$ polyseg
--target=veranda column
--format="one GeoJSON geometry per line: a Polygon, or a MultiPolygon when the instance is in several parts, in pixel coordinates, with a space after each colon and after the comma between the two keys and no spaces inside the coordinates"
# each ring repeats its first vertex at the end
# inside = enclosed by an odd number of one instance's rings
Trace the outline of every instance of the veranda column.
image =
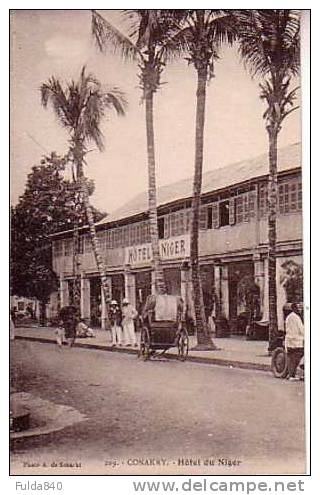
{"type": "Polygon", "coordinates": [[[60,299],[60,306],[63,307],[69,304],[69,290],[68,281],[66,280],[61,276],[60,279],[59,289],[60,299]]]}
{"type": "Polygon", "coordinates": [[[263,313],[262,320],[264,321],[268,321],[269,319],[269,295],[268,274],[268,260],[269,259],[265,258],[263,263],[264,265],[264,275],[263,296],[263,313]]]}
{"type": "Polygon", "coordinates": [[[136,285],[135,274],[130,271],[130,267],[126,267],[125,270],[124,274],[125,286],[125,297],[136,309],[136,285]]]}
{"type": "Polygon", "coordinates": [[[184,306],[184,312],[188,306],[190,305],[190,285],[191,287],[190,280],[190,266],[188,262],[183,262],[181,266],[180,272],[181,274],[181,296],[183,300],[184,306]]]}
{"type": "Polygon", "coordinates": [[[155,272],[152,268],[151,275],[151,293],[154,294],[156,293],[156,289],[155,276],[155,272]]]}
{"type": "Polygon", "coordinates": [[[90,280],[84,276],[83,272],[81,275],[81,298],[80,302],[81,318],[85,319],[87,323],[89,323],[91,318],[90,309],[90,280]]]}
{"type": "Polygon", "coordinates": [[[221,267],[219,264],[215,264],[214,267],[214,282],[215,302],[215,314],[216,318],[219,318],[221,314],[221,267]]]}
{"type": "Polygon", "coordinates": [[[221,309],[222,315],[226,317],[228,320],[229,316],[229,289],[228,270],[228,266],[224,264],[221,268],[221,309]]]}
{"type": "Polygon", "coordinates": [[[260,291],[260,309],[262,316],[264,312],[265,299],[264,298],[265,274],[264,267],[264,262],[261,258],[260,254],[256,254],[253,256],[254,264],[254,278],[255,284],[259,287],[260,291]]]}

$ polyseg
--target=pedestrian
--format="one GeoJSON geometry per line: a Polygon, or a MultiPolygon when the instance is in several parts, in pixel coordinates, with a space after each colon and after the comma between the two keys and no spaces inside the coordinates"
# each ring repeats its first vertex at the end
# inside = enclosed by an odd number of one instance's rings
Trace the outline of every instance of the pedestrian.
{"type": "Polygon", "coordinates": [[[131,305],[127,299],[123,299],[122,304],[122,323],[124,335],[125,345],[127,346],[131,346],[137,347],[136,334],[135,336],[134,319],[137,317],[138,313],[135,308],[131,305]]]}
{"type": "Polygon", "coordinates": [[[288,380],[299,380],[295,376],[298,365],[304,355],[304,328],[303,323],[300,316],[299,316],[297,304],[292,302],[291,307],[291,313],[287,317],[285,321],[285,327],[286,331],[285,340],[285,348],[287,353],[288,361],[288,380]]]}
{"type": "Polygon", "coordinates": [[[76,306],[71,305],[61,308],[60,312],[59,317],[62,323],[65,333],[65,337],[67,341],[69,349],[74,345],[76,335],[76,327],[79,321],[78,316],[78,312],[76,306]]]}
{"type": "Polygon", "coordinates": [[[59,348],[61,349],[63,344],[65,340],[65,331],[63,327],[63,323],[64,322],[60,321],[55,331],[56,341],[59,348]]]}
{"type": "Polygon", "coordinates": [[[118,344],[120,347],[122,344],[122,326],[121,328],[122,322],[122,314],[119,305],[116,300],[112,300],[110,304],[109,313],[109,318],[111,326],[112,344],[112,346],[116,346],[118,344]]]}
{"type": "Polygon", "coordinates": [[[11,313],[10,315],[10,340],[14,340],[15,338],[15,326],[11,313]]]}

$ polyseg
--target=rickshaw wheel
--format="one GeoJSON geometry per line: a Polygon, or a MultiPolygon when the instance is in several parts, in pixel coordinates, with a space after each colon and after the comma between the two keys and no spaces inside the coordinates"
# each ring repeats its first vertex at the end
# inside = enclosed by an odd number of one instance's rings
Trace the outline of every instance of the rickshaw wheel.
{"type": "Polygon", "coordinates": [[[185,361],[187,357],[189,349],[189,338],[187,330],[183,327],[178,338],[177,345],[179,357],[181,361],[185,361]]]}
{"type": "Polygon", "coordinates": [[[149,331],[147,327],[143,327],[141,333],[140,349],[139,356],[141,356],[144,360],[148,360],[150,355],[150,335],[149,331]]]}
{"type": "Polygon", "coordinates": [[[272,356],[271,363],[271,367],[273,374],[276,378],[286,378],[288,374],[288,370],[287,355],[285,349],[282,347],[278,347],[273,351],[272,356]]]}

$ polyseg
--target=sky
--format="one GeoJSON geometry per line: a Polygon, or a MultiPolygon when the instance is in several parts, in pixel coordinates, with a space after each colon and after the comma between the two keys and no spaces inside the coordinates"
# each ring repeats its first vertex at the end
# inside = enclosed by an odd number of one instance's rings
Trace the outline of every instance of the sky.
{"type": "MultiPolygon", "coordinates": [[[[126,117],[120,117],[110,112],[101,127],[105,137],[105,151],[99,152],[93,144],[87,158],[86,174],[95,181],[96,189],[92,198],[92,204],[104,212],[112,212],[137,194],[147,189],[147,165],[144,106],[141,100],[141,92],[137,75],[139,70],[135,62],[124,61],[115,53],[100,54],[94,43],[91,34],[91,13],[85,10],[72,11],[56,10],[18,10],[11,13],[11,203],[16,204],[24,189],[27,176],[33,165],[39,164],[42,156],[51,152],[66,153],[68,146],[68,133],[59,124],[52,110],[41,108],[39,87],[53,75],[65,82],[79,76],[83,64],[105,85],[118,87],[125,92],[128,102],[126,117]]],[[[211,170],[267,152],[268,146],[267,135],[262,117],[265,105],[259,97],[258,81],[252,79],[240,60],[236,48],[223,48],[215,67],[215,76],[208,85],[206,115],[204,161],[204,171],[211,170]]],[[[164,185],[193,176],[196,84],[195,69],[183,59],[168,65],[162,75],[163,84],[155,96],[154,110],[157,177],[158,185],[164,185]]],[[[285,120],[279,139],[280,147],[300,141],[300,109],[285,120]]],[[[125,31],[128,27],[122,23],[119,11],[99,11],[111,22],[125,31]]]]}

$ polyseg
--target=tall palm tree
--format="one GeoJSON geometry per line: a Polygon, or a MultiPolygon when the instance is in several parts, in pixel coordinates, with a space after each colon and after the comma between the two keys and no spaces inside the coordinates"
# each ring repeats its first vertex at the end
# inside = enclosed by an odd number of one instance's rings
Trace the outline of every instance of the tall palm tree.
{"type": "Polygon", "coordinates": [[[199,227],[202,181],[204,138],[206,96],[207,83],[214,76],[214,61],[219,58],[218,53],[223,42],[232,43],[235,38],[234,21],[232,12],[220,10],[199,10],[187,10],[184,26],[179,29],[167,45],[166,50],[187,54],[187,62],[193,65],[197,73],[196,108],[195,143],[195,153],[191,228],[190,249],[191,272],[194,297],[195,314],[197,333],[197,348],[203,350],[211,350],[216,348],[211,338],[206,320],[201,282],[199,262],[199,227]]]}
{"type": "Polygon", "coordinates": [[[268,194],[268,271],[269,293],[269,350],[271,350],[278,331],[277,310],[276,267],[276,224],[277,202],[277,158],[278,136],[285,118],[299,106],[294,106],[298,88],[292,88],[292,78],[299,74],[300,60],[300,24],[299,11],[284,9],[270,9],[268,10],[242,10],[237,13],[237,27],[240,44],[240,52],[252,75],[262,76],[263,81],[260,85],[260,98],[265,101],[267,107],[263,115],[269,140],[269,171],[268,194]]]}
{"type": "MultiPolygon", "coordinates": [[[[89,185],[84,173],[85,156],[87,152],[87,145],[91,142],[95,143],[100,151],[104,149],[103,138],[100,126],[106,111],[115,110],[118,115],[125,115],[126,100],[123,93],[117,87],[104,89],[100,82],[91,74],[87,74],[85,67],[83,67],[78,81],[71,81],[63,87],[58,79],[52,77],[40,87],[42,105],[46,108],[50,103],[61,125],[69,131],[70,141],[69,157],[74,166],[76,182],[80,198],[84,205],[88,222],[95,259],[100,275],[106,303],[110,298],[109,287],[107,283],[106,268],[100,252],[100,248],[96,233],[92,209],[89,200],[89,185]]],[[[77,250],[76,244],[73,249],[77,250]]]]}
{"type": "Polygon", "coordinates": [[[92,12],[92,33],[101,52],[110,47],[119,52],[126,59],[137,60],[140,72],[139,77],[145,105],[148,170],[148,203],[151,247],[153,258],[153,268],[155,275],[155,287],[156,293],[162,294],[166,292],[163,269],[161,265],[159,246],[159,238],[157,216],[156,181],[155,160],[154,121],[153,115],[154,101],[154,95],[159,88],[161,76],[165,62],[165,45],[173,31],[176,21],[184,12],[165,10],[127,10],[122,13],[128,17],[133,26],[133,32],[128,36],[117,29],[105,18],[95,11],[92,12]]]}

